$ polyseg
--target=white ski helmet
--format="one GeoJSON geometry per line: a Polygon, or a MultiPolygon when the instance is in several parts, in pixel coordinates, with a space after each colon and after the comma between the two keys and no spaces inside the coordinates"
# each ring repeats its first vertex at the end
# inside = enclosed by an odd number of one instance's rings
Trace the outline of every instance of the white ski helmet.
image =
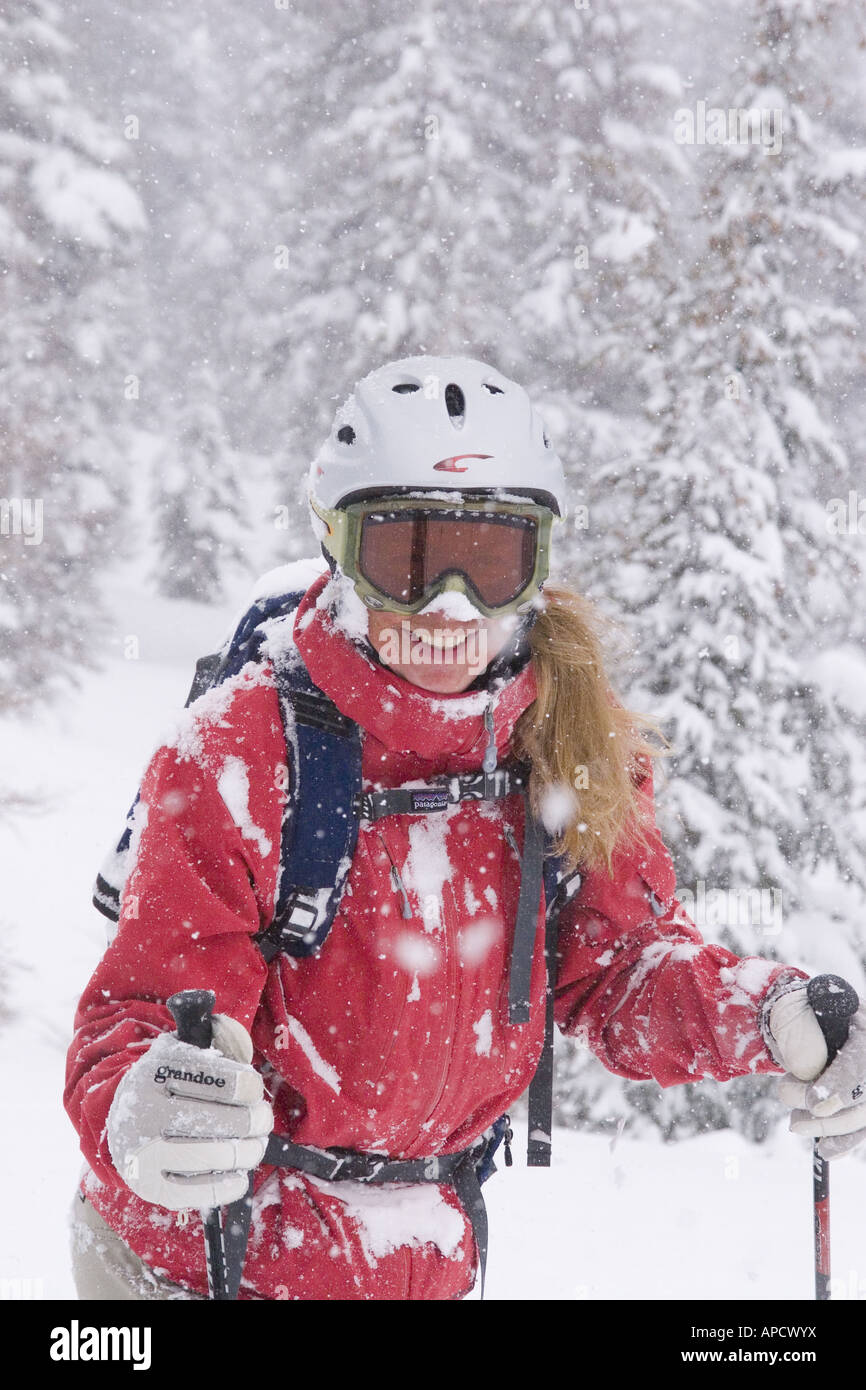
{"type": "Polygon", "coordinates": [[[333,509],[359,496],[406,492],[493,493],[530,499],[560,515],[565,512],[565,482],[562,465],[525,390],[490,366],[471,358],[418,356],[392,362],[366,375],[337,413],[330,435],[311,465],[308,492],[314,507],[333,509]]]}

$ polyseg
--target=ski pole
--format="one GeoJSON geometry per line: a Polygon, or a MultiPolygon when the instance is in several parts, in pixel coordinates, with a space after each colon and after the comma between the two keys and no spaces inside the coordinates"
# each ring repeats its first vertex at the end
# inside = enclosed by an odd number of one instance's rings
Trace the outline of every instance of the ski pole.
{"type": "MultiPolygon", "coordinates": [[[[850,1019],[859,1007],[859,999],[853,988],[838,976],[822,975],[809,980],[807,984],[808,1001],[820,1024],[828,1050],[828,1066],[847,1039],[850,1019]]],[[[815,1299],[820,1302],[830,1300],[830,1241],[829,1162],[820,1156],[818,1151],[819,1139],[813,1140],[813,1188],[815,1299]]]]}
{"type": "MultiPolygon", "coordinates": [[[[236,1299],[241,1270],[229,1271],[227,1258],[221,1208],[215,1207],[201,1211],[203,1225],[209,1298],[218,1301],[236,1299]],[[236,1281],[231,1277],[234,1273],[237,1277],[236,1281]]],[[[212,1018],[215,996],[212,990],[190,989],[173,994],[166,1002],[177,1026],[177,1036],[179,1040],[201,1048],[211,1048],[213,1031],[212,1018]]]]}

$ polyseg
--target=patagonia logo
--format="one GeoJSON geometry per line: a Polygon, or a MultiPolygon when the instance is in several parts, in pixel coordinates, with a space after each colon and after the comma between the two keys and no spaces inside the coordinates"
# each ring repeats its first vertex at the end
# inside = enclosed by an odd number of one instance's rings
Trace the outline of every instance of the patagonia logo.
{"type": "Polygon", "coordinates": [[[195,1073],[189,1071],[175,1070],[160,1064],[154,1075],[154,1081],[158,1083],[165,1083],[169,1078],[206,1086],[225,1087],[225,1078],[211,1076],[202,1071],[195,1073]]]}
{"type": "Polygon", "coordinates": [[[448,789],[444,787],[440,789],[426,789],[411,792],[411,804],[413,812],[421,812],[443,810],[449,805],[448,789]]]}

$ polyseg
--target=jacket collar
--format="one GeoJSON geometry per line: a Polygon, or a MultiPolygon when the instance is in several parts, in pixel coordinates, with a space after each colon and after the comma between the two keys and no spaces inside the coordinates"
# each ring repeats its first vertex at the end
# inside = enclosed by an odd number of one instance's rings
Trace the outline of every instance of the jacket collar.
{"type": "Polygon", "coordinates": [[[331,698],[338,709],[378,739],[385,747],[433,758],[449,753],[477,755],[479,764],[487,743],[484,714],[491,702],[497,752],[501,758],[506,751],[517,719],[536,697],[537,689],[531,660],[504,682],[492,681],[489,688],[461,694],[435,694],[417,687],[378,662],[333,622],[325,592],[331,576],[326,573],[314,582],[299,605],[294,626],[294,640],[313,682],[331,698]]]}

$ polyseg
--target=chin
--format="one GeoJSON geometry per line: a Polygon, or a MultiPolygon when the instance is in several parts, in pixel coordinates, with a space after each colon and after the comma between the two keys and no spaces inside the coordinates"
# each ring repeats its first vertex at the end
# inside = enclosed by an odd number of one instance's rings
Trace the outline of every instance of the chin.
{"type": "Polygon", "coordinates": [[[442,694],[458,693],[467,688],[481,672],[481,668],[474,666],[428,666],[414,664],[400,669],[398,673],[410,682],[421,688],[442,694]]]}

